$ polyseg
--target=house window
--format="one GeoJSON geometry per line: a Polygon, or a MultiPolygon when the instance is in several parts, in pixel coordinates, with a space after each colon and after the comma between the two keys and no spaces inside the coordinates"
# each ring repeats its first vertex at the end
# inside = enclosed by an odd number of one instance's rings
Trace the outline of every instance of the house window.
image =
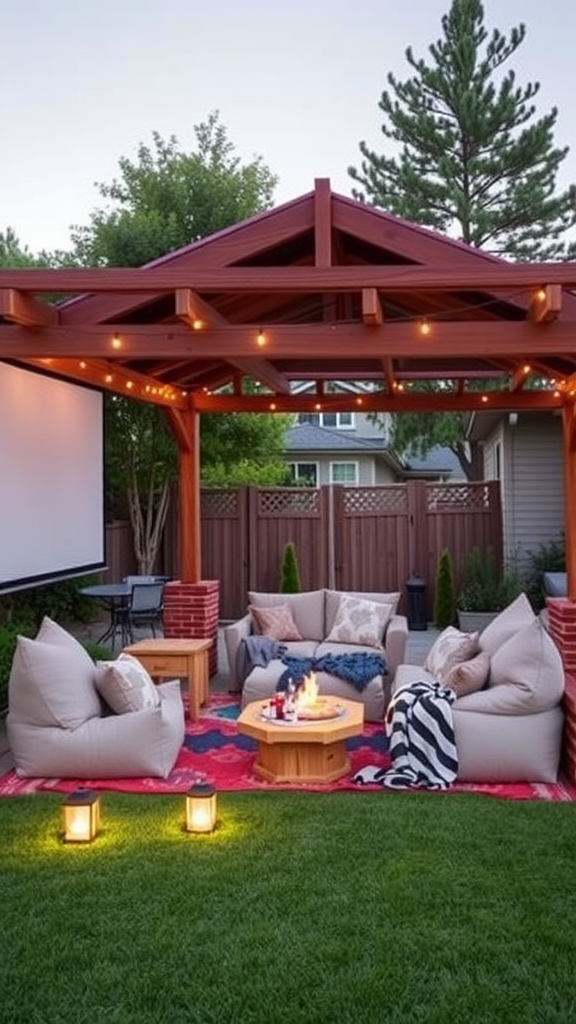
{"type": "Polygon", "coordinates": [[[332,462],[330,466],[330,475],[331,483],[335,484],[352,485],[357,485],[358,481],[358,463],[354,462],[332,462]]]}
{"type": "Polygon", "coordinates": [[[315,463],[299,462],[293,462],[289,464],[292,477],[293,483],[303,483],[309,486],[317,487],[318,483],[318,465],[315,463]]]}
{"type": "Polygon", "coordinates": [[[301,424],[310,424],[318,426],[342,429],[353,429],[355,425],[354,420],[354,413],[348,412],[343,412],[333,413],[328,412],[324,413],[300,413],[297,421],[301,424]]]}

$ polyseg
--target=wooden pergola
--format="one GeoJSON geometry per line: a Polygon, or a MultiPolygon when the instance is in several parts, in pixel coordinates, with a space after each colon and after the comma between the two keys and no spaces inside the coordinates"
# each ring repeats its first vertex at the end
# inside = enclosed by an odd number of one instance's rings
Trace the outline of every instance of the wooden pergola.
{"type": "Polygon", "coordinates": [[[565,523],[569,599],[576,602],[576,285],[576,264],[511,264],[332,192],[327,179],[319,179],[310,193],[137,269],[0,270],[0,357],[164,407],[180,451],[181,580],[192,583],[200,580],[199,415],[204,412],[350,411],[351,406],[360,411],[556,411],[562,416],[564,445],[565,523]],[[336,387],[339,381],[357,381],[371,385],[354,398],[336,387]],[[412,391],[415,382],[441,381],[441,389],[432,394],[412,391]],[[547,383],[537,391],[525,386],[535,376],[547,383]],[[294,383],[309,382],[310,391],[293,394],[294,383]],[[46,295],[66,295],[58,305],[47,304],[46,295]],[[259,383],[255,393],[246,393],[246,379],[259,383]]]}

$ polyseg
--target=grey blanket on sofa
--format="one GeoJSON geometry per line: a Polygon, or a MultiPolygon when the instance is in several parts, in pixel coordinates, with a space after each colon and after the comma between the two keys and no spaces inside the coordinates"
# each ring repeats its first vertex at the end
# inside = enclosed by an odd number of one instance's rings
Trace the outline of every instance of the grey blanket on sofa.
{"type": "Polygon", "coordinates": [[[255,634],[243,638],[238,647],[236,657],[236,673],[241,686],[254,667],[265,667],[271,660],[282,657],[286,650],[285,644],[263,635],[255,634]]]}
{"type": "Polygon", "coordinates": [[[324,672],[338,677],[352,684],[359,692],[363,691],[371,680],[376,676],[385,674],[386,668],[386,661],[382,655],[365,652],[329,654],[318,657],[300,658],[287,655],[282,656],[282,661],[286,667],[279,678],[276,689],[285,690],[290,679],[297,685],[302,682],[304,676],[314,672],[324,672]]]}

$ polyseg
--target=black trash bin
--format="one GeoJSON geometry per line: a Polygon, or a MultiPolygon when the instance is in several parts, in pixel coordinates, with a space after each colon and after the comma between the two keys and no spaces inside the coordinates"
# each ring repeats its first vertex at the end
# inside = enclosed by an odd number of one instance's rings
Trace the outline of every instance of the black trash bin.
{"type": "Polygon", "coordinates": [[[419,574],[413,573],[406,582],[408,613],[407,611],[408,626],[410,630],[427,630],[428,626],[427,619],[426,600],[427,588],[425,580],[419,574]]]}

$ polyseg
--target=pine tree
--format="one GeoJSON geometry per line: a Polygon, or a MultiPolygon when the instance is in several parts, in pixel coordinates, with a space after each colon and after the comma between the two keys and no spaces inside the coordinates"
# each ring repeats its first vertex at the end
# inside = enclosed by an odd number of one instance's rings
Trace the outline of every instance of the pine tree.
{"type": "Polygon", "coordinates": [[[575,259],[576,244],[563,242],[562,235],[576,223],[576,185],[556,194],[556,174],[569,149],[554,146],[553,133],[557,117],[557,108],[537,119],[534,101],[540,87],[536,81],[519,87],[513,70],[502,70],[524,41],[526,30],[523,23],[511,30],[508,38],[495,28],[490,34],[484,24],[484,9],[480,0],[453,0],[448,14],[442,18],[443,37],[428,47],[433,63],[415,57],[410,46],[404,54],[415,75],[401,82],[391,73],[386,77],[391,90],[382,92],[379,106],[386,118],[381,130],[392,145],[380,156],[361,141],[362,168],[349,167],[349,175],[363,186],[353,194],[404,218],[455,236],[469,244],[515,260],[575,259]],[[387,155],[399,147],[398,156],[387,155]]]}

